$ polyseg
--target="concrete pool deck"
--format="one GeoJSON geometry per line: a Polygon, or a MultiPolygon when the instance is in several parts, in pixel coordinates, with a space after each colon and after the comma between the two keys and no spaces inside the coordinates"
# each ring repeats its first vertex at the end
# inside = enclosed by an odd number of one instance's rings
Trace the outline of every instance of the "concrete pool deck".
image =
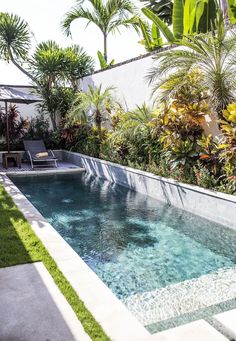
{"type": "Polygon", "coordinates": [[[72,173],[77,173],[84,172],[84,169],[75,164],[70,162],[58,161],[58,167],[50,166],[50,165],[42,167],[39,167],[32,169],[30,163],[26,163],[26,162],[22,163],[22,164],[21,168],[15,167],[8,167],[6,170],[3,166],[1,162],[0,164],[0,174],[17,175],[21,176],[22,175],[34,175],[41,174],[39,175],[47,174],[51,174],[72,173]]]}
{"type": "Polygon", "coordinates": [[[47,340],[87,341],[91,340],[84,330],[71,307],[54,282],[42,262],[19,265],[0,269],[0,340],[4,341],[11,340],[30,340],[32,341],[47,340]]]}

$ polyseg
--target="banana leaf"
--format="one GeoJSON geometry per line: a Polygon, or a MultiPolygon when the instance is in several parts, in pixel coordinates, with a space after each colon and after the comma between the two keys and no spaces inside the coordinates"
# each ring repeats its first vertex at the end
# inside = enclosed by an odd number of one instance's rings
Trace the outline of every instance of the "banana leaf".
{"type": "Polygon", "coordinates": [[[167,40],[169,42],[174,42],[175,40],[175,38],[173,34],[166,24],[153,12],[147,8],[143,8],[142,11],[149,19],[153,21],[153,22],[159,29],[167,40]]]}
{"type": "Polygon", "coordinates": [[[183,0],[176,0],[174,1],[173,10],[172,21],[173,25],[173,29],[174,37],[177,39],[181,39],[183,35],[183,30],[184,26],[183,21],[184,23],[184,5],[183,0]]]}

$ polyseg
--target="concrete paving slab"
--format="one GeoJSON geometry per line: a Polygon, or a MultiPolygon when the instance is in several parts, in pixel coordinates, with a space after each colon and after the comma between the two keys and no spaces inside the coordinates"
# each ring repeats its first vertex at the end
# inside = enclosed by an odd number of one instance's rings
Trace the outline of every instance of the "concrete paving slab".
{"type": "Polygon", "coordinates": [[[230,335],[231,338],[235,339],[236,337],[236,309],[235,309],[222,313],[218,314],[214,316],[214,320],[215,320],[220,324],[220,328],[221,326],[223,331],[229,335],[230,335]]]}
{"type": "Polygon", "coordinates": [[[42,263],[37,263],[20,265],[0,269],[0,340],[3,341],[55,341],[87,341],[91,340],[84,330],[80,322],[77,318],[74,312],[54,282],[52,278],[42,263]]]}
{"type": "Polygon", "coordinates": [[[198,320],[179,327],[174,328],[155,334],[148,338],[142,341],[228,341],[228,339],[206,322],[203,320],[198,320]]]}

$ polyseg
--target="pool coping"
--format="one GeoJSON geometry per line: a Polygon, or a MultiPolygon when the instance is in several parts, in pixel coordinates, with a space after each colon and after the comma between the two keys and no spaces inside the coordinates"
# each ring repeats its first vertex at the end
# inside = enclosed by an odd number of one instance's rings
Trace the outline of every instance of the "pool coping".
{"type": "Polygon", "coordinates": [[[11,197],[16,205],[30,224],[34,232],[44,245],[56,263],[59,269],[70,283],[73,288],[97,321],[102,327],[105,332],[112,340],[119,341],[137,341],[153,336],[147,330],[103,282],[89,267],[82,259],[61,236],[14,184],[6,174],[0,174],[0,182],[11,197]]]}

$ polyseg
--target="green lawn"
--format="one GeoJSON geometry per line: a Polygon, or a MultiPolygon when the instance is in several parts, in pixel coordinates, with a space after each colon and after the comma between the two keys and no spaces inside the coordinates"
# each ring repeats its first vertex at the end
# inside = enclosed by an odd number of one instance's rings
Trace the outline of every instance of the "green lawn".
{"type": "Polygon", "coordinates": [[[51,257],[41,242],[37,237],[31,228],[30,224],[26,220],[21,212],[17,208],[8,194],[7,194],[2,185],[0,185],[0,267],[5,267],[13,265],[42,261],[57,285],[70,304],[84,328],[91,338],[93,340],[109,340],[100,326],[86,308],[83,302],[79,298],[74,290],[58,268],[55,262],[51,257]]]}

